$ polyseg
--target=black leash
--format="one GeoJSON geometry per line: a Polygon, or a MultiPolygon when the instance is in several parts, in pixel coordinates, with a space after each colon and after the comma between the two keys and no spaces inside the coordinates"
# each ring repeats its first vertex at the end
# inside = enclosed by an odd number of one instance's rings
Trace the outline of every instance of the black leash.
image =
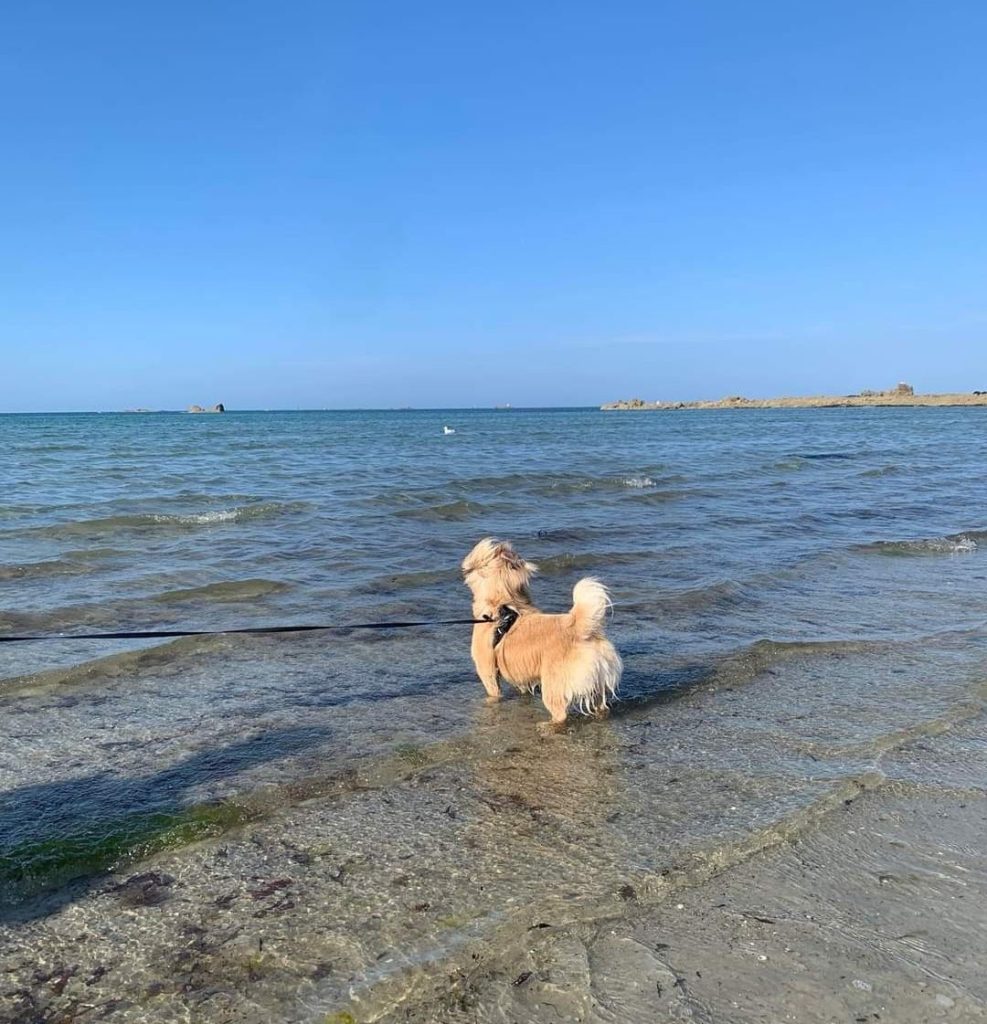
{"type": "Polygon", "coordinates": [[[194,636],[218,636],[230,634],[261,634],[294,633],[320,631],[338,631],[376,629],[393,629],[450,625],[479,624],[490,622],[489,618],[469,619],[356,623],[336,625],[301,625],[248,627],[217,630],[154,630],[80,634],[26,635],[0,635],[0,642],[29,642],[75,640],[167,639],[194,636]]]}

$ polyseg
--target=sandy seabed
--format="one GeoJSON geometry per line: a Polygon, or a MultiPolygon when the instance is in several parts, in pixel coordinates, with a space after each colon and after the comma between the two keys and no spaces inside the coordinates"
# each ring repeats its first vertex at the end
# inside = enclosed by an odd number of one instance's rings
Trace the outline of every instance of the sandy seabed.
{"type": "MultiPolygon", "coordinates": [[[[466,735],[359,763],[342,775],[253,797],[255,819],[224,834],[6,908],[0,936],[0,1020],[7,1022],[319,1022],[653,1022],[976,1021],[987,1012],[987,801],[984,790],[987,738],[982,686],[942,716],[910,726],[822,745],[797,724],[738,748],[735,722],[769,716],[768,686],[747,687],[749,681],[807,671],[827,652],[759,652],[646,703],[625,703],[606,723],[578,722],[568,735],[543,741],[534,732],[541,706],[520,698],[477,709],[466,735]]],[[[827,714],[806,705],[805,718],[827,714]]]]}

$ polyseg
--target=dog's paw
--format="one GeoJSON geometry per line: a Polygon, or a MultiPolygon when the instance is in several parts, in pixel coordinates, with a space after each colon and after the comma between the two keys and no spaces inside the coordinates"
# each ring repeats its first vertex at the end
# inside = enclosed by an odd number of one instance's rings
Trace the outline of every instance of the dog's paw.
{"type": "Polygon", "coordinates": [[[502,694],[499,693],[495,695],[493,694],[487,694],[485,698],[484,702],[487,706],[496,704],[500,702],[502,698],[502,694]]]}

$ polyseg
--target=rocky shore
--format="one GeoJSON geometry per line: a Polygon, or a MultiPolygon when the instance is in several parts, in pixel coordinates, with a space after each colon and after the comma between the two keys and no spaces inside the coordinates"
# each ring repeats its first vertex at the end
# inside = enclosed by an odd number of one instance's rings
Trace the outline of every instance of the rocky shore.
{"type": "Polygon", "coordinates": [[[646,401],[640,398],[624,399],[601,405],[602,411],[642,411],[692,409],[812,408],[900,406],[974,406],[987,405],[987,391],[917,394],[910,385],[900,384],[895,388],[882,391],[866,391],[842,396],[827,395],[766,398],[749,398],[742,396],[729,396],[715,400],[677,401],[646,401]]]}

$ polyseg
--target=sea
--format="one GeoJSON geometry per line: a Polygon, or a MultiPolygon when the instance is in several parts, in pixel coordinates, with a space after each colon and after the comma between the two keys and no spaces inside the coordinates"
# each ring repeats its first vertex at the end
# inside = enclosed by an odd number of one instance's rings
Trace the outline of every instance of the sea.
{"type": "MultiPolygon", "coordinates": [[[[0,897],[13,907],[154,853],[153,825],[177,821],[190,808],[247,805],[271,819],[370,763],[424,763],[502,716],[518,731],[513,745],[597,743],[593,736],[651,736],[626,748],[639,778],[658,770],[679,796],[656,817],[627,812],[623,862],[654,867],[657,821],[676,844],[714,842],[796,809],[812,786],[890,769],[885,757],[908,739],[949,729],[982,706],[987,657],[987,409],[973,407],[602,412],[592,408],[23,415],[0,415],[0,636],[41,635],[42,641],[0,643],[0,897]],[[469,625],[346,631],[347,624],[468,618],[470,602],[458,568],[465,553],[485,535],[507,539],[540,568],[532,589],[541,609],[565,611],[578,578],[596,575],[610,588],[614,607],[608,630],[625,663],[624,679],[611,724],[576,719],[570,736],[541,741],[533,726],[547,716],[539,702],[509,697],[490,710],[469,659],[469,625]],[[139,630],[218,631],[250,627],[324,624],[333,631],[148,640],[73,640],[71,634],[139,630]],[[734,795],[709,804],[710,779],[730,780],[734,795]]],[[[920,752],[896,760],[895,777],[944,785],[981,784],[972,767],[985,742],[972,732],[932,782],[920,752]]],[[[209,818],[208,836],[240,820],[209,818]]],[[[169,845],[205,833],[169,831],[169,845]]]]}

